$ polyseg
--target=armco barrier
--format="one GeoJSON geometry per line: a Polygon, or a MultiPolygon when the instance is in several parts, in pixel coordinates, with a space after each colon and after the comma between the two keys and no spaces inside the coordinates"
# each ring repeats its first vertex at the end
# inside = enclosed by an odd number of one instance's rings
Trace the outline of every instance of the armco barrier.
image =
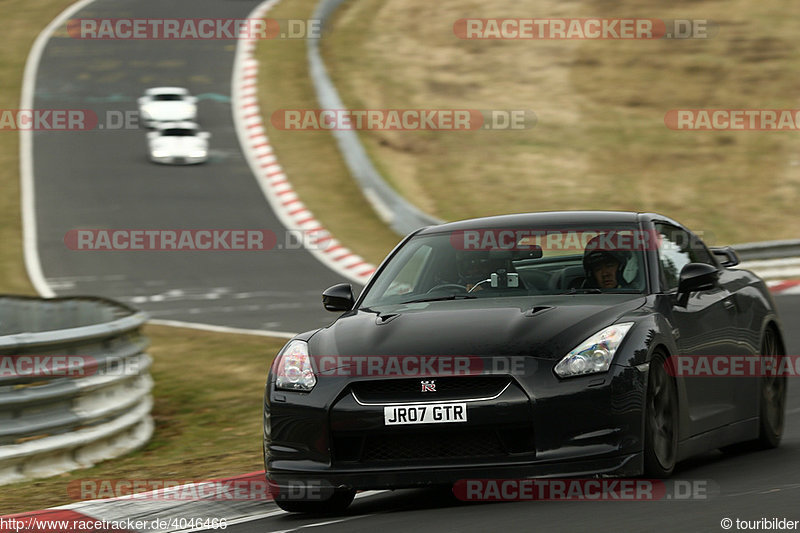
{"type": "MultiPolygon", "coordinates": [[[[365,196],[379,216],[399,235],[404,236],[421,227],[442,223],[442,221],[423,212],[406,200],[389,186],[371,162],[355,130],[332,130],[340,151],[352,175],[356,180],[365,196]]],[[[318,37],[309,37],[307,52],[311,77],[321,109],[346,109],[327,72],[320,53],[318,37]]],[[[324,33],[325,25],[328,19],[343,0],[321,0],[316,9],[312,19],[319,20],[324,33]]]]}
{"type": "Polygon", "coordinates": [[[28,479],[55,475],[120,455],[146,443],[152,434],[150,358],[145,352],[149,342],[140,331],[148,316],[143,313],[108,299],[85,297],[45,299],[0,295],[0,485],[28,479]],[[67,358],[71,363],[70,372],[56,371],[50,362],[67,358]],[[41,362],[41,368],[32,369],[29,363],[24,372],[19,371],[20,360],[41,362]]]}
{"type": "Polygon", "coordinates": [[[742,261],[760,260],[790,258],[796,258],[800,257],[800,239],[796,240],[780,240],[738,244],[733,246],[742,261]]]}
{"type": "Polygon", "coordinates": [[[742,262],[739,267],[750,270],[769,282],[776,283],[783,280],[800,279],[800,240],[779,240],[773,241],[758,242],[733,245],[742,262]]]}

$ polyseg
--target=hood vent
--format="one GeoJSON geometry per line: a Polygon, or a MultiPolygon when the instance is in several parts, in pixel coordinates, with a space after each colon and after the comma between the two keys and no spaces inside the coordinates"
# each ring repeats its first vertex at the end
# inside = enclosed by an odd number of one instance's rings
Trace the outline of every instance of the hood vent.
{"type": "Polygon", "coordinates": [[[530,317],[534,316],[539,315],[553,308],[552,306],[534,306],[534,307],[526,311],[524,314],[525,317],[530,317]]]}
{"type": "Polygon", "coordinates": [[[384,324],[392,320],[401,314],[397,313],[393,313],[391,314],[385,314],[383,315],[379,314],[376,318],[376,324],[379,325],[384,324]]]}

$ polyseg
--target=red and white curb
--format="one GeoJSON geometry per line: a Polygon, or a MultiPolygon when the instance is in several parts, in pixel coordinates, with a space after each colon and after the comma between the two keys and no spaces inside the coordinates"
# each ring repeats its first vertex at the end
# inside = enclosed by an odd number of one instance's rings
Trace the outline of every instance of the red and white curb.
{"type": "Polygon", "coordinates": [[[22,531],[59,532],[82,532],[127,531],[141,533],[160,533],[173,531],[214,530],[213,524],[226,526],[282,513],[266,493],[266,481],[263,470],[228,478],[188,484],[131,495],[110,498],[89,500],[39,511],[0,516],[0,533],[18,533],[22,531]],[[252,497],[245,499],[236,491],[243,486],[247,486],[252,497]]]}
{"type": "MultiPolygon", "coordinates": [[[[43,533],[154,533],[208,531],[221,531],[232,525],[287,514],[276,506],[268,493],[264,470],[228,478],[206,481],[112,498],[90,500],[38,511],[0,516],[0,533],[38,532],[43,533]]],[[[384,494],[387,490],[359,491],[355,499],[384,494]]]]}
{"type": "MultiPolygon", "coordinates": [[[[302,231],[308,238],[304,239],[304,247],[324,264],[347,279],[360,284],[365,284],[374,272],[376,267],[345,247],[319,222],[294,190],[286,173],[278,162],[263,125],[257,93],[258,62],[253,55],[257,40],[252,38],[243,38],[238,41],[235,58],[232,91],[233,116],[237,134],[246,158],[266,198],[286,229],[302,231]]],[[[269,0],[257,6],[250,14],[248,18],[262,18],[280,0],[269,0]]]]}
{"type": "Polygon", "coordinates": [[[784,295],[800,295],[800,279],[796,280],[783,280],[767,281],[767,284],[770,290],[773,294],[784,295]]]}

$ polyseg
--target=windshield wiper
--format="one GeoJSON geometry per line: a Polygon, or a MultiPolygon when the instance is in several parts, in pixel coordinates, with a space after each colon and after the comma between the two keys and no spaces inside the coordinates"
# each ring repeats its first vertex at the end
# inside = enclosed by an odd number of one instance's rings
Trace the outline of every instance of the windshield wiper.
{"type": "Polygon", "coordinates": [[[574,294],[601,294],[604,292],[598,288],[572,288],[567,291],[560,293],[561,294],[569,295],[574,294]]]}
{"type": "Polygon", "coordinates": [[[454,294],[449,296],[437,297],[426,297],[404,301],[397,303],[400,305],[411,303],[433,302],[436,301],[457,300],[460,299],[474,299],[478,296],[467,294],[454,294]]]}

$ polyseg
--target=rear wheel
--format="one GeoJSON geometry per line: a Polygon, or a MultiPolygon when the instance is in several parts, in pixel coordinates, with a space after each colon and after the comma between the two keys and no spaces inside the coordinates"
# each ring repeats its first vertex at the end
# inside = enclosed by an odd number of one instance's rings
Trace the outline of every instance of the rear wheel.
{"type": "MultiPolygon", "coordinates": [[[[770,449],[778,446],[783,434],[787,385],[785,376],[765,372],[766,375],[759,377],[759,436],[755,440],[737,443],[721,448],[724,453],[735,454],[757,450],[770,449]]],[[[765,333],[761,349],[761,356],[764,361],[761,367],[762,371],[769,368],[778,369],[783,356],[778,337],[773,328],[768,328],[765,333]],[[770,363],[765,362],[770,359],[770,363]]]]}
{"type": "Polygon", "coordinates": [[[646,476],[660,478],[669,476],[674,469],[677,459],[678,425],[678,416],[677,393],[675,383],[671,376],[667,373],[665,366],[666,358],[661,354],[656,354],[652,359],[649,366],[646,400],[644,447],[644,468],[646,476]]]}
{"type": "Polygon", "coordinates": [[[337,490],[328,500],[297,500],[281,498],[280,496],[276,497],[275,501],[278,506],[285,511],[291,512],[328,515],[342,513],[352,502],[356,492],[355,490],[337,490]]]}
{"type": "MultiPolygon", "coordinates": [[[[755,444],[758,448],[765,449],[774,448],[779,445],[783,433],[784,423],[787,385],[785,375],[778,375],[778,369],[783,357],[779,344],[779,340],[773,328],[767,328],[762,344],[762,358],[771,360],[770,368],[776,370],[760,378],[760,385],[759,436],[755,444]]],[[[762,367],[767,368],[766,361],[762,367]]]]}

